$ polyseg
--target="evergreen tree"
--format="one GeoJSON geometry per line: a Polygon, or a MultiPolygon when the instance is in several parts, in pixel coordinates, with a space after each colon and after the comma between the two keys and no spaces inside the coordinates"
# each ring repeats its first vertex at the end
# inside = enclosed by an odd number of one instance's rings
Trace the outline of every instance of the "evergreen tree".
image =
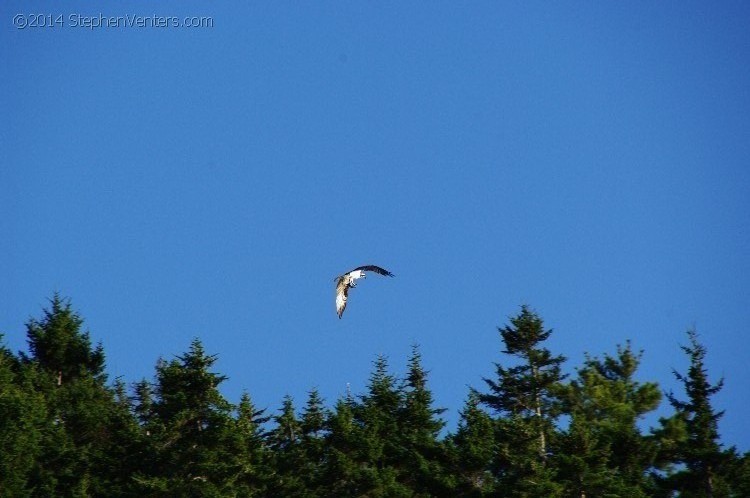
{"type": "Polygon", "coordinates": [[[216,360],[215,356],[207,355],[200,341],[195,338],[187,353],[170,362],[161,360],[157,365],[155,398],[149,411],[144,407],[151,401],[144,395],[145,385],[141,384],[142,403],[136,407],[140,417],[146,416],[150,446],[156,452],[152,467],[143,469],[136,479],[144,491],[154,496],[221,496],[232,493],[232,484],[242,472],[242,464],[230,449],[237,447],[237,434],[234,430],[233,408],[218,391],[218,387],[225,377],[210,370],[216,360]]]}
{"type": "Polygon", "coordinates": [[[110,497],[127,496],[132,496],[135,491],[132,475],[142,466],[142,457],[140,453],[142,435],[139,427],[137,418],[133,415],[133,409],[124,381],[117,379],[112,389],[115,402],[106,404],[106,428],[108,435],[102,446],[99,457],[95,459],[92,473],[100,477],[98,487],[91,493],[98,496],[105,495],[110,497]]]}
{"type": "Polygon", "coordinates": [[[292,397],[288,395],[284,397],[280,414],[274,417],[275,427],[269,434],[270,446],[274,453],[274,462],[275,474],[270,491],[270,496],[308,496],[304,483],[301,470],[304,466],[304,455],[302,445],[302,426],[296,415],[292,397]]]}
{"type": "Polygon", "coordinates": [[[451,450],[453,474],[456,481],[456,493],[462,496],[482,496],[491,492],[495,485],[492,473],[492,462],[496,452],[495,435],[495,425],[491,417],[479,407],[479,396],[477,392],[472,390],[460,415],[456,434],[450,437],[448,442],[451,450]]]}
{"type": "Polygon", "coordinates": [[[375,367],[369,381],[367,393],[361,397],[361,405],[354,411],[355,419],[361,428],[359,446],[362,452],[360,455],[361,467],[359,474],[365,492],[373,496],[411,496],[410,489],[399,480],[404,477],[400,411],[403,404],[403,394],[396,384],[396,378],[388,372],[387,359],[381,355],[375,360],[375,367]]]}
{"type": "Polygon", "coordinates": [[[312,389],[309,394],[300,422],[301,436],[301,446],[303,458],[303,468],[298,470],[302,473],[305,488],[309,491],[317,491],[322,485],[322,476],[325,458],[326,421],[328,416],[318,389],[312,389]]]}
{"type": "MultiPolygon", "coordinates": [[[[101,381],[105,380],[104,368],[105,360],[101,344],[92,350],[89,333],[81,331],[83,320],[72,308],[69,300],[65,300],[56,292],[50,302],[52,308],[43,310],[44,316],[41,320],[31,319],[27,324],[27,335],[29,347],[33,360],[40,368],[53,376],[57,385],[85,376],[101,381]]],[[[23,356],[29,361],[29,357],[23,356]]]]}
{"type": "Polygon", "coordinates": [[[645,414],[657,408],[661,397],[656,383],[641,384],[633,379],[643,353],[634,354],[628,342],[625,347],[618,346],[616,356],[605,355],[604,359],[592,358],[587,356],[583,368],[578,369],[578,377],[564,388],[566,411],[571,417],[571,422],[563,441],[559,461],[565,471],[561,473],[576,496],[611,494],[625,496],[645,496],[649,487],[644,478],[656,455],[656,447],[642,435],[637,423],[645,414]]]}
{"type": "Polygon", "coordinates": [[[395,497],[460,496],[673,498],[750,496],[750,454],[740,455],[734,447],[723,449],[717,427],[722,415],[711,404],[724,382],[710,383],[705,364],[706,350],[693,330],[688,332],[689,345],[681,347],[691,362],[686,373],[673,372],[686,391],[683,397],[666,394],[675,412],[646,438],[638,426],[644,415],[657,408],[661,397],[656,383],[635,380],[642,353],[634,353],[629,343],[600,358],[588,356],[572,381],[565,385],[560,370],[564,357],[552,355],[542,344],[552,334],[526,305],[499,331],[511,364],[496,364],[497,378],[487,379],[488,393],[470,392],[455,433],[440,441],[443,409],[435,408],[419,349],[413,346],[404,378],[393,376],[383,355],[376,359],[365,394],[355,397],[349,392],[328,410],[316,388],[311,391],[299,415],[288,395],[268,432],[263,428],[271,419],[244,393],[235,408],[217,390],[226,377],[213,371],[216,357],[206,354],[199,340],[193,341],[188,352],[171,361],[158,360],[154,382],[135,382],[130,393],[121,379],[108,386],[102,345],[92,346],[82,318],[56,293],[40,318],[27,322],[29,352],[16,355],[0,344],[0,496],[39,497],[145,497],[253,497],[278,496],[395,497]],[[559,415],[567,416],[561,429],[557,424],[559,415]]]}
{"type": "Polygon", "coordinates": [[[561,373],[561,365],[566,359],[561,355],[553,356],[550,351],[540,345],[551,336],[551,330],[544,330],[543,321],[539,316],[524,305],[518,315],[510,319],[511,325],[498,329],[505,345],[504,354],[516,357],[519,361],[516,366],[508,367],[496,363],[497,380],[484,379],[491,392],[479,395],[480,401],[494,410],[500,417],[497,422],[498,453],[495,463],[495,470],[499,483],[499,487],[515,496],[557,496],[561,489],[554,481],[554,472],[547,462],[555,432],[554,422],[559,415],[561,404],[557,394],[560,384],[564,377],[561,373]]]}
{"type": "Polygon", "coordinates": [[[5,496],[30,497],[35,495],[31,482],[36,462],[42,450],[45,423],[48,418],[46,405],[43,395],[35,390],[29,376],[24,374],[24,367],[16,357],[4,346],[0,346],[0,495],[5,496]]]}
{"type": "Polygon", "coordinates": [[[739,498],[750,496],[750,452],[745,453],[742,457],[738,455],[735,448],[731,448],[727,453],[727,459],[731,464],[725,473],[725,481],[731,484],[731,492],[730,496],[739,498]]]}
{"type": "Polygon", "coordinates": [[[355,421],[354,412],[360,410],[351,394],[347,393],[347,397],[339,399],[327,419],[326,423],[325,450],[326,454],[321,475],[322,495],[327,496],[348,497],[361,496],[363,487],[360,478],[360,473],[363,463],[360,450],[362,434],[361,426],[355,421]]]}
{"type": "Polygon", "coordinates": [[[241,397],[237,410],[237,417],[235,423],[235,431],[240,436],[237,440],[238,447],[233,450],[242,464],[242,471],[235,486],[238,497],[266,496],[268,484],[271,478],[271,456],[267,446],[263,425],[271,419],[264,415],[265,410],[255,408],[248,393],[244,392],[241,397]]]}
{"type": "Polygon", "coordinates": [[[146,435],[150,435],[151,424],[155,423],[154,402],[154,390],[152,384],[145,379],[134,384],[134,388],[133,411],[143,431],[146,435]]]}
{"type": "Polygon", "coordinates": [[[408,363],[408,373],[401,389],[403,404],[400,413],[401,462],[399,467],[403,469],[402,481],[414,491],[416,495],[431,496],[448,494],[453,484],[446,474],[446,468],[448,464],[446,448],[438,439],[439,433],[446,424],[439,417],[446,409],[434,408],[432,392],[427,388],[427,372],[423,369],[418,346],[414,345],[408,363]]]}
{"type": "Polygon", "coordinates": [[[676,411],[674,422],[683,424],[685,437],[676,441],[676,462],[684,464],[685,468],[672,474],[666,482],[670,487],[680,492],[680,496],[691,497],[700,497],[729,496],[729,487],[723,475],[728,459],[719,440],[718,423],[724,411],[715,412],[710,399],[723,388],[723,379],[712,385],[709,381],[705,364],[706,348],[698,342],[698,334],[693,330],[688,330],[689,345],[680,347],[690,358],[690,364],[687,374],[683,375],[673,369],[674,376],[684,387],[687,400],[683,401],[679,399],[671,392],[667,394],[667,398],[676,411]]]}
{"type": "Polygon", "coordinates": [[[102,345],[92,349],[89,334],[82,331],[83,320],[72,308],[70,302],[55,294],[50,301],[51,309],[44,309],[42,320],[31,319],[27,324],[27,337],[31,355],[22,354],[24,370],[33,383],[35,389],[43,395],[47,406],[47,420],[42,435],[42,448],[35,462],[35,470],[29,484],[34,491],[34,495],[81,496],[105,494],[113,496],[126,492],[126,480],[122,466],[112,466],[107,463],[113,452],[127,442],[127,436],[116,422],[126,423],[129,412],[116,403],[115,389],[107,388],[102,345]]]}

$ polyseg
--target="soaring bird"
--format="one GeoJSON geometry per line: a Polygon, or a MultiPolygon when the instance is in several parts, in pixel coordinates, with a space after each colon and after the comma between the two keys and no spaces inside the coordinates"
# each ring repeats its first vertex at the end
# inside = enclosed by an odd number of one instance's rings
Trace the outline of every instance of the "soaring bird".
{"type": "Polygon", "coordinates": [[[364,265],[356,268],[336,278],[336,311],[340,320],[346,307],[349,288],[357,287],[355,281],[360,278],[366,278],[366,272],[369,271],[385,276],[393,277],[394,275],[389,271],[374,265],[364,265]]]}

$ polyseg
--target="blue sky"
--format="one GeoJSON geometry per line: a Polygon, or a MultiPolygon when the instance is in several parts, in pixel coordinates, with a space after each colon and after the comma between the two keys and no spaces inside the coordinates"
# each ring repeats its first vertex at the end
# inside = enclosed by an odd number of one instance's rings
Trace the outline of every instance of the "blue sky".
{"type": "Polygon", "coordinates": [[[104,343],[110,376],[132,381],[152,376],[156,359],[184,353],[195,336],[218,358],[216,370],[229,376],[223,393],[234,402],[245,388],[258,405],[276,411],[286,393],[303,405],[308,389],[318,387],[330,406],[347,388],[363,393],[376,355],[386,354],[395,373],[403,373],[411,344],[419,343],[436,399],[453,428],[470,386],[482,388],[482,376],[492,376],[502,348],[497,329],[525,303],[537,311],[554,331],[546,347],[569,358],[565,370],[571,374],[587,352],[602,356],[630,338],[634,348],[645,350],[639,378],[680,392],[670,369],[686,370],[686,329],[695,326],[708,350],[709,375],[727,378],[714,406],[727,412],[720,426],[724,441],[750,451],[747,353],[750,349],[750,56],[750,7],[744,2],[410,2],[120,2],[100,1],[3,2],[0,6],[0,210],[0,329],[12,350],[25,349],[25,321],[37,315],[55,290],[71,298],[95,341],[104,343]],[[77,27],[72,17],[210,16],[213,28],[77,27]],[[394,280],[371,276],[353,292],[343,320],[335,318],[332,278],[361,264],[379,264],[398,275],[394,280]],[[16,28],[15,15],[63,14],[63,26],[16,28]]]}

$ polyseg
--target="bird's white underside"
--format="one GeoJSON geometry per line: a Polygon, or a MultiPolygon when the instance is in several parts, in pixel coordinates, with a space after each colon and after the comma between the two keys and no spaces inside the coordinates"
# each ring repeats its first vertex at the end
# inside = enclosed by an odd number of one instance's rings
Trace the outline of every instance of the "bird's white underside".
{"type": "Polygon", "coordinates": [[[352,280],[356,280],[359,278],[365,278],[365,271],[363,270],[355,270],[349,272],[349,278],[352,280]]]}

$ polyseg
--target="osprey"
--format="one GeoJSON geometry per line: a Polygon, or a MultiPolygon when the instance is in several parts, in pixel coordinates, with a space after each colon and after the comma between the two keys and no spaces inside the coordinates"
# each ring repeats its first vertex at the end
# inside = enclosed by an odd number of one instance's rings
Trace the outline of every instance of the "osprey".
{"type": "Polygon", "coordinates": [[[341,318],[346,307],[347,302],[348,290],[357,286],[355,281],[360,278],[366,278],[365,272],[369,271],[377,273],[381,275],[393,277],[392,273],[384,269],[374,265],[364,265],[356,268],[336,278],[336,308],[339,319],[341,318]]]}

